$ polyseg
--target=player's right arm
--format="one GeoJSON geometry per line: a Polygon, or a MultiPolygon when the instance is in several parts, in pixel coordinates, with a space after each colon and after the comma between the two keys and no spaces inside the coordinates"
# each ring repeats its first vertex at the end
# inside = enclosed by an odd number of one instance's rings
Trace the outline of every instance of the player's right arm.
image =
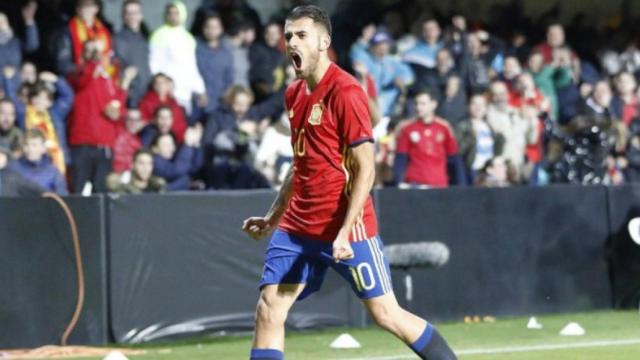
{"type": "Polygon", "coordinates": [[[293,193],[293,188],[294,166],[291,166],[285,178],[276,198],[267,213],[264,217],[250,217],[244,221],[242,229],[255,240],[260,240],[266,235],[278,224],[288,205],[290,199],[293,193]]]}

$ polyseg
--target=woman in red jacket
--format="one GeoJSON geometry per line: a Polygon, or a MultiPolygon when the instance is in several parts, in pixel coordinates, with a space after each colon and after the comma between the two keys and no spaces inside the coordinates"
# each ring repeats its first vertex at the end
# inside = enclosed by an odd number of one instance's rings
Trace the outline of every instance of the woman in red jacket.
{"type": "Polygon", "coordinates": [[[149,90],[140,102],[139,107],[143,120],[147,123],[152,123],[156,109],[162,105],[172,108],[173,120],[172,131],[175,135],[176,139],[179,144],[183,143],[184,139],[184,134],[187,127],[187,123],[183,109],[178,104],[173,95],[173,82],[171,78],[162,73],[158,73],[153,77],[149,90]]]}

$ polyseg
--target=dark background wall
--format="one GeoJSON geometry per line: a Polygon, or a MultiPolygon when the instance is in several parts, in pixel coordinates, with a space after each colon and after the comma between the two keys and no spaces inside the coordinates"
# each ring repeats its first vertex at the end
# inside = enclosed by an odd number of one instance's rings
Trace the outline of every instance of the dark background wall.
{"type": "MultiPolygon", "coordinates": [[[[386,244],[419,241],[442,241],[450,247],[451,259],[444,268],[433,270],[410,270],[414,280],[414,301],[408,305],[403,299],[405,291],[402,272],[395,271],[394,287],[400,300],[419,314],[434,320],[453,320],[468,315],[520,315],[636,306],[640,289],[640,247],[631,241],[627,228],[628,220],[640,215],[640,187],[629,186],[616,188],[555,186],[540,188],[417,190],[386,189],[375,193],[381,232],[386,244]]],[[[78,326],[71,339],[73,343],[103,344],[109,341],[128,343],[179,337],[215,331],[250,331],[266,242],[253,242],[239,230],[245,217],[264,214],[274,196],[273,191],[149,196],[67,198],[78,222],[87,279],[87,300],[78,326]]],[[[0,275],[3,288],[0,294],[0,349],[57,343],[73,311],[77,291],[72,248],[66,218],[54,202],[43,199],[0,199],[0,275]]],[[[292,328],[365,324],[366,317],[349,288],[331,272],[321,292],[295,306],[287,325],[292,328]]]]}

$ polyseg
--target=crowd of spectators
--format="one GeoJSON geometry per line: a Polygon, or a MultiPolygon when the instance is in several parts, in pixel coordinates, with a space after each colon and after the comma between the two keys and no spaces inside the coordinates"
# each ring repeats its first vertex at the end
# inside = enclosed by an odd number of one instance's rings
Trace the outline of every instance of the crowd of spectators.
{"type": "MultiPolygon", "coordinates": [[[[193,190],[268,188],[279,186],[292,161],[289,124],[284,104],[284,91],[295,75],[284,54],[283,21],[286,7],[265,24],[245,1],[206,1],[196,10],[192,24],[187,24],[187,7],[178,0],[164,4],[164,23],[156,29],[148,29],[140,0],[123,0],[121,29],[114,29],[102,14],[99,0],[78,0],[60,26],[42,29],[36,19],[42,5],[33,0],[22,1],[19,19],[0,14],[0,172],[7,184],[23,181],[47,191],[85,194],[107,192],[136,193],[193,190]]],[[[485,23],[454,14],[445,15],[432,9],[411,8],[411,2],[402,1],[390,6],[371,6],[365,16],[357,16],[363,1],[342,2],[335,13],[332,58],[353,73],[368,96],[376,145],[377,186],[415,187],[541,185],[552,183],[619,184],[640,180],[640,57],[638,28],[627,18],[601,29],[586,28],[577,17],[568,29],[554,21],[553,10],[535,21],[524,16],[516,1],[495,10],[493,21],[485,23]],[[611,42],[596,41],[598,35],[611,37],[611,42]],[[518,28],[506,27],[510,23],[525,24],[518,28]]]]}

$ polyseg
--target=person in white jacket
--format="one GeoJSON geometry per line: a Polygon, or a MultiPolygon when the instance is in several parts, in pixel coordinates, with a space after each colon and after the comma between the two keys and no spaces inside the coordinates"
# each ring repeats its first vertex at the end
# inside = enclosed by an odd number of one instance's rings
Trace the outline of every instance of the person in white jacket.
{"type": "Polygon", "coordinates": [[[192,34],[184,27],[187,17],[187,8],[181,1],[173,1],[165,7],[165,24],[160,27],[153,32],[150,39],[150,69],[152,74],[165,73],[174,80],[175,85],[174,94],[179,104],[184,107],[187,113],[191,112],[192,100],[195,96],[200,106],[206,105],[205,85],[197,67],[196,54],[196,41],[192,34]]]}
{"type": "Polygon", "coordinates": [[[505,141],[502,155],[515,167],[519,179],[522,175],[525,162],[525,150],[527,145],[535,144],[538,140],[537,122],[538,120],[536,116],[522,116],[528,114],[527,109],[522,113],[515,108],[509,105],[509,96],[508,89],[505,83],[501,81],[494,81],[490,87],[490,102],[487,112],[487,119],[488,123],[495,132],[500,134],[504,137],[505,141]]]}

